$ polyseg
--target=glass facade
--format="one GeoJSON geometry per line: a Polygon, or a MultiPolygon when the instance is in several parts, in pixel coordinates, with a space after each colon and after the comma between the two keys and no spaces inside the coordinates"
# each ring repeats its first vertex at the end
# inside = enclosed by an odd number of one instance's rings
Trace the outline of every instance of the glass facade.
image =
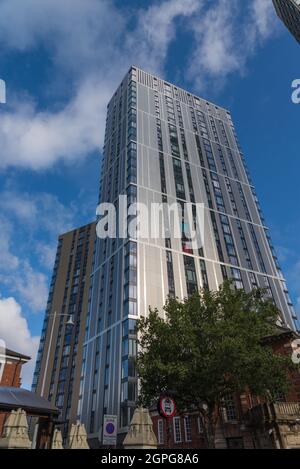
{"type": "Polygon", "coordinates": [[[66,439],[71,424],[76,423],[78,402],[81,402],[82,394],[82,382],[81,371],[85,367],[86,357],[86,350],[83,350],[83,343],[89,297],[90,283],[95,237],[95,222],[62,235],[59,238],[43,326],[32,385],[32,390],[50,401],[61,410],[61,419],[64,423],[61,428],[64,440],[66,439]]]}
{"type": "Polygon", "coordinates": [[[300,43],[300,0],[273,0],[274,5],[277,13],[279,17],[284,23],[289,30],[294,36],[296,40],[300,43]]]}

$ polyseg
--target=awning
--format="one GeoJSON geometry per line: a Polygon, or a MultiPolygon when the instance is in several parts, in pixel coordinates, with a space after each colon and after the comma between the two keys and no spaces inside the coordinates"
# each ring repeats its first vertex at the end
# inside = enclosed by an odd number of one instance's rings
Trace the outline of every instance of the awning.
{"type": "Polygon", "coordinates": [[[31,416],[50,417],[56,417],[60,414],[60,410],[44,398],[38,395],[33,392],[21,388],[0,386],[0,411],[10,412],[11,410],[15,410],[21,408],[26,411],[27,415],[31,416]]]}

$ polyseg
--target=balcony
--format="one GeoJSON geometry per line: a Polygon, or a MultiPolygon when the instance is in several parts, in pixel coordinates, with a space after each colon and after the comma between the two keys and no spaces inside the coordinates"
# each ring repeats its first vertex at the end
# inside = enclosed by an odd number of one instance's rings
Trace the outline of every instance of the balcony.
{"type": "Polygon", "coordinates": [[[266,424],[279,423],[289,422],[290,423],[300,423],[300,404],[292,402],[277,402],[275,403],[267,404],[263,404],[256,406],[249,410],[249,422],[251,426],[261,426],[266,424]]]}

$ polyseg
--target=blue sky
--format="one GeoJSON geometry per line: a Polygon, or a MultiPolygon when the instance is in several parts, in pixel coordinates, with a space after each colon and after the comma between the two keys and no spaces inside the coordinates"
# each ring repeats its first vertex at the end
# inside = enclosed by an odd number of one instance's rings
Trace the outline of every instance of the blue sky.
{"type": "MultiPolygon", "coordinates": [[[[58,234],[91,220],[95,213],[106,107],[109,98],[131,64],[135,64],[201,96],[231,110],[243,149],[295,303],[298,309],[300,305],[299,194],[299,138],[300,106],[291,102],[291,82],[300,76],[299,63],[300,47],[275,15],[271,0],[175,0],[155,1],[45,0],[0,0],[0,77],[7,82],[7,103],[0,106],[0,334],[6,341],[8,346],[35,356],[40,332],[58,234]]],[[[29,384],[34,360],[24,374],[24,383],[29,384]]]]}

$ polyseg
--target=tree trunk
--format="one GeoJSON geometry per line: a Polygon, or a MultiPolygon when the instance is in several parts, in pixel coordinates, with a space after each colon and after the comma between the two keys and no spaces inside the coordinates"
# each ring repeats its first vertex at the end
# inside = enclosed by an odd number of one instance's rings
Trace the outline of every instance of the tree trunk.
{"type": "Polygon", "coordinates": [[[206,441],[207,449],[215,449],[215,431],[216,427],[215,422],[214,411],[203,412],[200,411],[201,418],[204,436],[206,441]]]}
{"type": "Polygon", "coordinates": [[[208,416],[207,429],[207,435],[208,449],[215,449],[215,425],[214,418],[213,414],[210,413],[208,416]]]}

